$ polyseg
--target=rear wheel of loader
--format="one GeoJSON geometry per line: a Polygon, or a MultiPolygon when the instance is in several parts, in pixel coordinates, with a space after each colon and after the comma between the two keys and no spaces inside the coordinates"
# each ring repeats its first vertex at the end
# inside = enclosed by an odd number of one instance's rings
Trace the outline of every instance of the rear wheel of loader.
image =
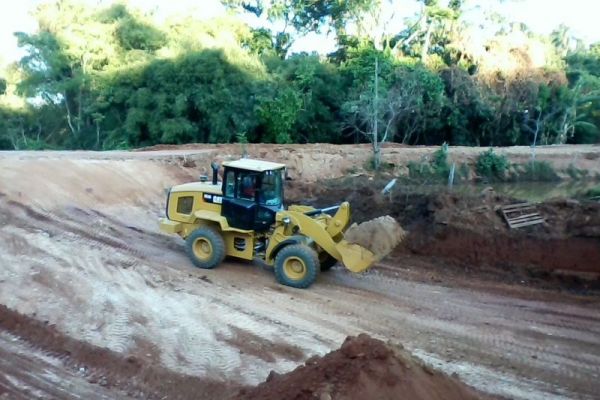
{"type": "Polygon", "coordinates": [[[222,262],[225,256],[225,244],[221,235],[213,229],[206,227],[201,227],[191,233],[186,240],[186,251],[195,266],[204,269],[210,269],[214,268],[222,262]]]}
{"type": "Polygon", "coordinates": [[[281,284],[297,288],[308,288],[316,279],[320,267],[318,255],[312,248],[302,244],[285,246],[277,255],[275,259],[275,264],[274,268],[277,281],[281,284]]]}

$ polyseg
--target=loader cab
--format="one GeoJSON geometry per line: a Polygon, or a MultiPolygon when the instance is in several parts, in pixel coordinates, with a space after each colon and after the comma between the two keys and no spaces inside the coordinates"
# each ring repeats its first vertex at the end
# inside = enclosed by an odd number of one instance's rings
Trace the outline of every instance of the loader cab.
{"type": "Polygon", "coordinates": [[[283,174],[285,166],[281,164],[251,159],[242,159],[224,163],[222,213],[227,220],[229,225],[236,228],[259,231],[267,231],[275,221],[275,214],[283,208],[283,174]]]}

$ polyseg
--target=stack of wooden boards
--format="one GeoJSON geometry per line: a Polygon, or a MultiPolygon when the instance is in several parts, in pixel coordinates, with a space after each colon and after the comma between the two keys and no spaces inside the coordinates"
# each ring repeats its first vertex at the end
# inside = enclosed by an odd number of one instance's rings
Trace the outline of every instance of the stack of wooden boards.
{"type": "Polygon", "coordinates": [[[514,229],[544,223],[544,220],[537,210],[536,205],[527,202],[525,203],[520,203],[508,205],[501,208],[502,213],[510,229],[514,229]]]}

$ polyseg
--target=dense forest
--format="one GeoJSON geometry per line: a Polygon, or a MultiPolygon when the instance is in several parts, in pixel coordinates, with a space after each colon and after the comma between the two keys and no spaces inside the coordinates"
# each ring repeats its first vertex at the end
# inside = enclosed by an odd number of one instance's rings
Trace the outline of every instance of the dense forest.
{"type": "Polygon", "coordinates": [[[391,17],[380,0],[323,0],[223,1],[229,12],[218,18],[173,17],[162,20],[122,3],[95,7],[69,0],[44,3],[33,10],[39,28],[33,33],[15,33],[26,56],[0,71],[0,149],[122,149],[163,143],[272,142],[280,143],[392,141],[411,144],[491,145],[495,146],[568,143],[593,143],[600,142],[600,44],[587,45],[573,38],[567,26],[560,26],[548,37],[532,33],[527,26],[491,15],[479,22],[495,32],[483,45],[471,37],[473,31],[463,15],[469,0],[422,0],[419,13],[405,21],[402,31],[390,32],[380,29],[391,17]],[[335,51],[326,55],[291,52],[294,41],[312,31],[334,33],[338,44],[335,51]],[[242,16],[252,14],[272,23],[266,27],[251,27],[242,16]]]}

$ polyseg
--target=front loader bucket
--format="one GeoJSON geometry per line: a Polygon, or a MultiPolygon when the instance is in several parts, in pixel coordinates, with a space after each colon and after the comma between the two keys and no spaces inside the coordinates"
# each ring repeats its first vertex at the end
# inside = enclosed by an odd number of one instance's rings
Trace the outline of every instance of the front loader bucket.
{"type": "Polygon", "coordinates": [[[336,244],[336,248],[339,252],[342,258],[342,262],[346,268],[353,272],[357,273],[362,272],[369,268],[376,260],[374,254],[367,249],[359,245],[350,243],[345,240],[342,240],[336,244]]]}

